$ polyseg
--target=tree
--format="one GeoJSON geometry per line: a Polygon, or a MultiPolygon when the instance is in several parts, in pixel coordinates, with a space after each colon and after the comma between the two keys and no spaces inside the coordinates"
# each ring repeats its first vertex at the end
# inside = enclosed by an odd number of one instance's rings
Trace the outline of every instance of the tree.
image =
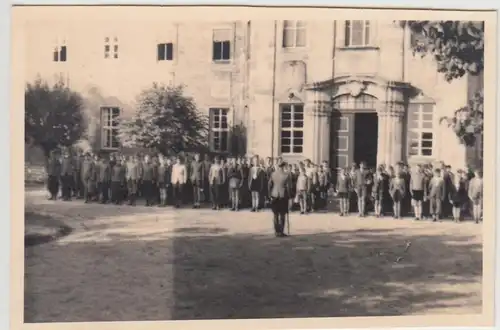
{"type": "Polygon", "coordinates": [[[184,95],[184,90],[183,86],[170,87],[154,83],[152,87],[142,91],[137,99],[137,111],[130,119],[122,119],[119,125],[119,138],[124,147],[155,149],[163,154],[176,153],[183,151],[200,151],[206,149],[208,142],[208,118],[199,111],[193,99],[184,95]]]}
{"type": "MultiPolygon", "coordinates": [[[[437,71],[443,74],[445,79],[449,82],[462,77],[467,74],[476,75],[481,74],[484,68],[484,22],[466,21],[401,21],[400,24],[409,28],[418,41],[412,44],[414,55],[419,54],[423,57],[427,54],[432,54],[437,64],[437,71]]],[[[455,132],[460,141],[469,147],[474,145],[476,136],[483,133],[483,90],[478,90],[469,104],[455,111],[454,117],[443,117],[440,121],[445,121],[455,132]]]]}
{"type": "Polygon", "coordinates": [[[27,83],[25,91],[25,142],[40,147],[47,158],[51,151],[61,147],[69,147],[79,140],[84,131],[83,99],[80,95],[66,87],[63,82],[59,82],[50,87],[47,82],[38,79],[31,83],[27,83]]]}

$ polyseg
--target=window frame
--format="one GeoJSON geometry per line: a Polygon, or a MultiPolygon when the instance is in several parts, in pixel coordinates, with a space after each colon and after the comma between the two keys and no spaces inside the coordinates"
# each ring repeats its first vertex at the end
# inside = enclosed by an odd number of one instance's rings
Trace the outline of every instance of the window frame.
{"type": "Polygon", "coordinates": [[[161,43],[157,43],[157,62],[169,62],[174,60],[174,46],[173,42],[159,42],[161,43]],[[162,47],[163,45],[163,58],[160,58],[160,47],[162,47]],[[170,58],[168,58],[169,53],[168,50],[169,45],[171,47],[170,54],[170,58]]]}
{"type": "Polygon", "coordinates": [[[414,102],[409,104],[409,108],[407,122],[407,155],[408,159],[415,157],[416,158],[424,158],[429,159],[436,158],[436,128],[435,103],[429,102],[414,102]],[[412,146],[412,142],[416,140],[412,137],[412,133],[417,134],[417,147],[416,145],[417,154],[411,154],[412,146]],[[417,123],[417,127],[412,127],[411,123],[413,119],[412,116],[414,113],[418,113],[417,123]],[[431,141],[432,145],[431,147],[423,147],[423,141],[431,141]],[[422,135],[428,133],[432,134],[432,139],[424,139],[422,135]],[[424,120],[424,114],[429,114],[433,117],[429,120],[424,120]],[[424,110],[426,106],[430,106],[432,112],[425,112],[424,110]],[[423,124],[431,122],[431,128],[425,128],[423,124]],[[423,150],[430,150],[430,154],[428,155],[424,154],[423,150]]]}
{"type": "Polygon", "coordinates": [[[361,41],[358,45],[353,43],[353,22],[360,20],[344,20],[344,48],[361,48],[372,47],[374,43],[373,44],[374,32],[374,24],[369,20],[361,20],[362,25],[362,34],[361,41]]]}
{"type": "Polygon", "coordinates": [[[230,107],[209,107],[209,147],[212,152],[221,153],[228,153],[230,149],[230,128],[229,115],[230,107]],[[226,132],[226,143],[225,148],[223,148],[221,135],[226,132]],[[219,133],[219,141],[217,148],[215,142],[216,134],[214,133],[219,133]],[[214,123],[215,121],[215,117],[218,117],[219,121],[219,127],[215,127],[214,123]],[[224,116],[226,119],[227,127],[223,128],[222,126],[223,118],[224,116]],[[218,112],[216,115],[216,111],[218,112]]]}
{"type": "Polygon", "coordinates": [[[118,144],[115,148],[113,145],[113,138],[112,138],[114,134],[118,135],[119,123],[115,120],[112,119],[121,117],[121,108],[116,106],[100,106],[101,118],[101,149],[106,150],[117,150],[120,146],[118,138],[117,137],[118,144]],[[113,118],[113,111],[117,109],[117,116],[113,118]],[[110,141],[110,145],[106,145],[106,141],[110,141]],[[111,125],[107,124],[111,121],[111,125]],[[108,139],[105,138],[108,137],[108,139]]]}
{"type": "Polygon", "coordinates": [[[53,62],[67,62],[67,47],[65,43],[62,43],[54,48],[53,55],[53,62]]]}
{"type": "Polygon", "coordinates": [[[111,38],[109,37],[105,37],[104,40],[104,59],[118,59],[119,57],[119,47],[118,38],[116,37],[111,38]]]}
{"type": "Polygon", "coordinates": [[[307,47],[307,30],[306,21],[302,20],[283,20],[282,37],[282,49],[302,49],[307,47]],[[300,29],[304,34],[304,38],[303,45],[298,45],[298,32],[300,29]],[[288,46],[287,41],[287,34],[292,32],[293,40],[293,44],[288,46]],[[287,26],[288,22],[291,25],[287,26]]]}
{"type": "Polygon", "coordinates": [[[279,108],[280,110],[279,133],[279,146],[281,155],[302,155],[304,152],[304,147],[305,131],[304,127],[305,121],[305,107],[303,103],[282,103],[279,108]],[[283,127],[283,114],[286,107],[290,107],[290,127],[283,127]],[[300,139],[293,134],[296,132],[301,132],[301,137],[299,138],[303,141],[300,143],[301,151],[294,152],[294,148],[299,145],[296,145],[294,139],[300,139]],[[294,115],[298,112],[302,114],[302,126],[296,126],[295,122],[300,120],[296,119],[294,115]],[[284,142],[284,139],[289,139],[289,152],[283,151],[284,142]],[[283,137],[283,132],[290,132],[289,137],[283,137]],[[300,107],[300,111],[295,108],[300,107]]]}
{"type": "Polygon", "coordinates": [[[233,29],[228,27],[222,27],[218,28],[214,28],[212,31],[212,54],[211,59],[212,63],[221,64],[231,63],[233,55],[233,43],[234,39],[233,34],[233,29]],[[216,40],[217,31],[227,31],[229,35],[227,40],[216,40]],[[216,58],[216,53],[215,51],[216,47],[221,47],[220,52],[221,58],[216,58]],[[228,43],[227,48],[228,53],[226,58],[223,56],[225,55],[224,50],[224,43],[228,43]]]}

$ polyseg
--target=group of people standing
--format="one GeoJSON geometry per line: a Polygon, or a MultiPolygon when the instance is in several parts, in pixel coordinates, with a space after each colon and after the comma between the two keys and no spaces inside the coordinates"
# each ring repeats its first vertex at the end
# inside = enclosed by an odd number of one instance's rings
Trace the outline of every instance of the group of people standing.
{"type": "MultiPolygon", "coordinates": [[[[472,173],[460,170],[452,171],[450,166],[443,165],[439,168],[434,168],[430,165],[417,165],[413,167],[400,163],[390,166],[380,165],[375,169],[368,169],[364,163],[340,170],[335,174],[326,161],[315,165],[309,160],[293,164],[285,163],[281,157],[277,159],[254,157],[228,158],[194,155],[190,157],[168,157],[160,155],[137,154],[130,156],[119,154],[101,155],[81,152],[74,155],[65,151],[61,158],[55,153],[51,154],[47,167],[47,184],[51,199],[57,199],[59,192],[63,200],[68,201],[73,198],[82,199],[87,203],[93,202],[136,205],[138,198],[144,199],[146,207],[156,205],[162,207],[169,205],[179,207],[190,202],[193,208],[199,208],[204,203],[210,203],[213,210],[229,209],[233,211],[248,207],[253,213],[269,206],[275,211],[273,202],[286,200],[286,211],[296,210],[303,214],[330,208],[331,203],[338,204],[339,214],[344,216],[356,210],[361,218],[372,210],[377,218],[391,213],[396,218],[413,214],[416,220],[428,217],[435,221],[443,217],[451,216],[455,221],[459,221],[464,213],[471,209],[472,217],[477,222],[481,221],[483,194],[482,171],[478,169],[472,173]]],[[[282,232],[278,225],[284,221],[278,216],[277,233],[282,232]]]]}

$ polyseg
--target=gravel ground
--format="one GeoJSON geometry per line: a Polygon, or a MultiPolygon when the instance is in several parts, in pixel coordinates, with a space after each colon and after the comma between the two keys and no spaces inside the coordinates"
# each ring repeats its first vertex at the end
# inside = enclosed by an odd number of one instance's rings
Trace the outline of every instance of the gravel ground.
{"type": "Polygon", "coordinates": [[[47,201],[43,192],[31,191],[26,193],[26,211],[60,219],[74,230],[70,234],[57,240],[25,248],[25,322],[115,321],[193,319],[364,316],[481,313],[482,248],[481,225],[420,222],[402,220],[348,217],[342,218],[331,214],[291,215],[292,236],[284,239],[273,238],[269,212],[260,213],[181,209],[182,210],[88,204],[78,202],[47,201]]]}

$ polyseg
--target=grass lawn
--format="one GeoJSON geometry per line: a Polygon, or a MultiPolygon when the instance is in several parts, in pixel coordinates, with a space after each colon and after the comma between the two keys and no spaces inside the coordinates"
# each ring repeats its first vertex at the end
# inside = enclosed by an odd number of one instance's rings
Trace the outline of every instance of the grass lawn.
{"type": "Polygon", "coordinates": [[[174,319],[271,318],[288,317],[361,316],[480,313],[481,309],[482,245],[480,225],[471,224],[431,223],[375,219],[339,218],[326,215],[293,218],[293,236],[285,239],[273,238],[268,214],[243,212],[234,217],[234,213],[190,210],[178,211],[77,204],[43,202],[43,209],[65,215],[75,231],[60,240],[27,248],[25,264],[25,322],[169,320],[174,319]],[[76,226],[76,214],[81,225],[76,226]]]}

